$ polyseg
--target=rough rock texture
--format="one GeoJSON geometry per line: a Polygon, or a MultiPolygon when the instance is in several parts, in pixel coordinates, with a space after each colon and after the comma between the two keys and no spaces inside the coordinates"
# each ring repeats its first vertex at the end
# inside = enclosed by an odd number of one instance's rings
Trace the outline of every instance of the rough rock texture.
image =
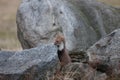
{"type": "MultiPolygon", "coordinates": [[[[99,61],[104,65],[111,67],[112,68],[108,70],[112,70],[109,72],[113,71],[111,72],[115,74],[120,74],[120,29],[118,29],[114,31],[105,37],[101,39],[97,42],[91,47],[87,50],[87,54],[89,55],[89,61],[93,62],[97,60],[98,61],[99,61]]],[[[101,67],[101,68],[105,69],[105,67],[101,67]]],[[[108,71],[107,68],[106,70],[108,71]]]]}
{"type": "Polygon", "coordinates": [[[87,49],[99,39],[112,31],[117,28],[120,27],[120,9],[117,9],[106,5],[96,1],[97,0],[23,0],[18,9],[17,16],[17,21],[18,37],[22,45],[23,49],[30,48],[37,46],[38,44],[45,43],[49,43],[53,41],[55,35],[59,32],[63,32],[66,39],[66,41],[67,49],[72,52],[78,52],[83,51],[87,49]]]}
{"type": "Polygon", "coordinates": [[[46,72],[50,72],[51,75],[52,75],[55,70],[55,68],[57,64],[58,61],[57,56],[57,50],[55,46],[51,44],[47,44],[49,45],[41,45],[35,48],[34,48],[27,50],[27,49],[22,51],[13,53],[9,52],[3,52],[5,51],[0,52],[0,80],[46,80],[47,78],[47,76],[51,76],[46,74],[48,73],[46,72]]]}
{"type": "Polygon", "coordinates": [[[12,52],[8,51],[0,51],[0,64],[5,61],[10,57],[14,55],[16,53],[14,52],[10,51],[12,52]]]}

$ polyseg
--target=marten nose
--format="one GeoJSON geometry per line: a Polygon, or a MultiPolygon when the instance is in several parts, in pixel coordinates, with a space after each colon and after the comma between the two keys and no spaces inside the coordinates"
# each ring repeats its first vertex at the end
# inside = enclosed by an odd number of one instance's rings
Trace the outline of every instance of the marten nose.
{"type": "Polygon", "coordinates": [[[55,40],[54,45],[57,45],[58,43],[58,41],[56,41],[55,40]]]}
{"type": "Polygon", "coordinates": [[[54,44],[55,45],[58,47],[59,47],[59,45],[56,41],[54,44]]]}

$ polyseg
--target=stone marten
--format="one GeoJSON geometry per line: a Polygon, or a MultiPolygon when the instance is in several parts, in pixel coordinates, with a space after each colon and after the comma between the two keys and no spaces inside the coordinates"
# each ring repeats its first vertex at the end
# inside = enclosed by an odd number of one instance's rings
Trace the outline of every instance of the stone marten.
{"type": "Polygon", "coordinates": [[[55,39],[54,45],[55,44],[58,48],[58,53],[57,51],[58,55],[58,57],[60,62],[61,68],[60,66],[60,71],[61,71],[63,67],[69,63],[71,63],[71,59],[66,48],[65,41],[65,39],[63,35],[57,35],[55,39]]]}

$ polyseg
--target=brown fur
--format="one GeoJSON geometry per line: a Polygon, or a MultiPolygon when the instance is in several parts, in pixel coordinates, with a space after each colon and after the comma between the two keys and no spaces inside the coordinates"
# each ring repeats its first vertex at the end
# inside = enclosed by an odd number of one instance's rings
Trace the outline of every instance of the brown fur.
{"type": "Polygon", "coordinates": [[[61,66],[60,71],[61,71],[63,67],[69,63],[71,63],[71,59],[66,48],[65,44],[65,40],[64,36],[60,35],[57,35],[55,39],[55,40],[54,44],[59,47],[59,46],[63,41],[64,45],[64,48],[60,51],[59,49],[58,52],[58,56],[61,66]]]}

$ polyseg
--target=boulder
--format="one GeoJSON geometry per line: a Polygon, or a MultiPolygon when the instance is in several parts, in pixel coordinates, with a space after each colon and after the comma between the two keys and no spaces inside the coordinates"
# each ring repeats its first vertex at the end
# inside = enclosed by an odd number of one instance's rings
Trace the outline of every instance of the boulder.
{"type": "Polygon", "coordinates": [[[23,48],[23,49],[36,47],[38,45],[42,43],[48,43],[53,42],[54,38],[57,33],[62,32],[64,35],[65,36],[67,49],[72,53],[75,52],[79,53],[80,51],[84,51],[94,44],[94,43],[102,37],[114,30],[120,27],[120,9],[112,7],[102,3],[98,2],[95,0],[22,0],[17,12],[17,29],[18,37],[20,41],[23,48]]]}
{"type": "Polygon", "coordinates": [[[3,61],[4,62],[10,57],[14,55],[16,53],[13,51],[0,51],[0,63],[1,65],[3,61]]]}
{"type": "Polygon", "coordinates": [[[114,31],[103,38],[101,39],[92,46],[87,50],[87,53],[89,57],[89,61],[92,62],[99,61],[99,66],[102,66],[98,68],[100,69],[98,70],[101,70],[105,72],[107,72],[105,73],[109,75],[114,74],[119,74],[120,76],[120,29],[118,29],[114,31]]]}
{"type": "Polygon", "coordinates": [[[35,48],[27,49],[22,51],[16,52],[7,52],[3,51],[1,52],[0,50],[0,80],[47,80],[47,77],[53,75],[54,71],[55,73],[57,62],[58,64],[57,53],[57,49],[54,45],[50,44],[44,45],[46,44],[43,44],[35,48]],[[48,75],[47,73],[49,72],[50,74],[48,75]]]}

